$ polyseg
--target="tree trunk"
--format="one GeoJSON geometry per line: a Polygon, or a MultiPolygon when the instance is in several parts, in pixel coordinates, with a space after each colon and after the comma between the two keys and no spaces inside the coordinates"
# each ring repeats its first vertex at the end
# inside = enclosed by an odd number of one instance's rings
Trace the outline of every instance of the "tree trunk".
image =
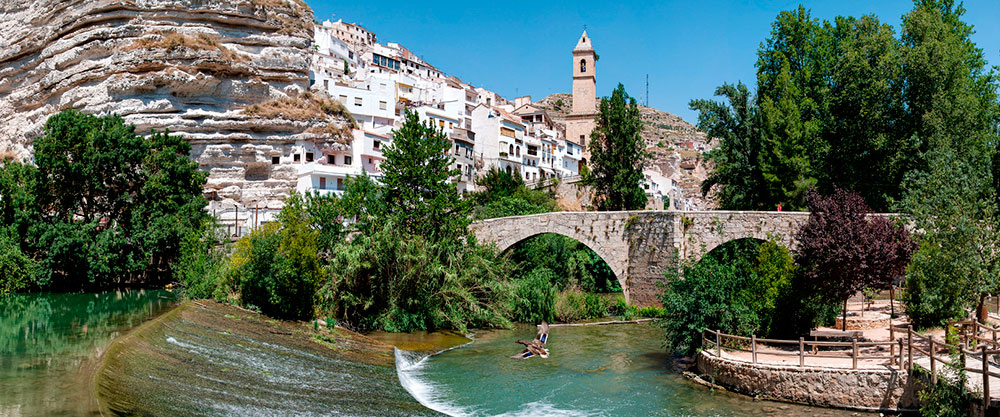
{"type": "Polygon", "coordinates": [[[844,302],[843,304],[842,321],[842,330],[844,331],[848,330],[846,328],[846,326],[847,308],[849,296],[844,302]]]}

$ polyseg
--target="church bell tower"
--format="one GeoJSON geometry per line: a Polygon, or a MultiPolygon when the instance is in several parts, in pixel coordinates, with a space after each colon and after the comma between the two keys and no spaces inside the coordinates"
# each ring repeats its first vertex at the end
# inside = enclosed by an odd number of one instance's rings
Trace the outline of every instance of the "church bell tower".
{"type": "Polygon", "coordinates": [[[588,144],[591,132],[594,128],[597,109],[596,104],[596,54],[592,46],[590,39],[585,29],[572,52],[573,68],[573,98],[572,113],[566,117],[567,129],[567,139],[582,146],[585,157],[589,155],[588,144]]]}

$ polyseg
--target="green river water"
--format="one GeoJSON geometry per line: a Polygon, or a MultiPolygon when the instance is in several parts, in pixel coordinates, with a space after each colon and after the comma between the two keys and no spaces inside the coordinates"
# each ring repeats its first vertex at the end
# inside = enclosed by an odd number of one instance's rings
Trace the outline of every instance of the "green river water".
{"type": "Polygon", "coordinates": [[[163,315],[177,303],[175,296],[165,291],[120,291],[94,294],[32,294],[0,298],[0,417],[100,415],[95,391],[113,414],[253,416],[288,415],[432,415],[438,413],[460,416],[734,416],[857,415],[852,412],[761,401],[696,386],[670,368],[671,359],[661,346],[662,330],[646,324],[552,328],[549,359],[510,360],[509,356],[520,351],[513,340],[533,338],[534,326],[520,326],[511,330],[477,332],[470,343],[453,334],[371,335],[377,339],[420,352],[396,350],[394,370],[392,349],[359,336],[312,333],[312,326],[275,321],[225,305],[188,303],[163,315]],[[156,319],[121,338],[126,331],[152,319],[156,319]],[[427,351],[458,345],[429,357],[427,351]]]}
{"type": "Polygon", "coordinates": [[[424,359],[397,350],[397,368],[402,384],[425,406],[455,416],[773,416],[850,416],[858,413],[755,400],[743,396],[712,390],[692,383],[670,368],[671,358],[661,346],[663,330],[648,324],[627,324],[578,327],[553,327],[548,344],[550,358],[509,359],[521,350],[514,340],[533,338],[535,326],[521,326],[513,330],[483,332],[476,334],[473,342],[424,359]]]}
{"type": "Polygon", "coordinates": [[[58,294],[17,294],[0,298],[0,416],[75,416],[93,414],[95,405],[90,387],[93,371],[98,358],[111,341],[129,329],[155,317],[176,304],[176,295],[163,290],[128,290],[98,293],[58,294]]]}

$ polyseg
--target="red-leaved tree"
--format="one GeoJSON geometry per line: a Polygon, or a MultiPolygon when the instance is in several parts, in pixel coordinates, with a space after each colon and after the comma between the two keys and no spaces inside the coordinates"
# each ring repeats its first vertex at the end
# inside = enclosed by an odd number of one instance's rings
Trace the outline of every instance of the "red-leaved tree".
{"type": "Polygon", "coordinates": [[[896,278],[902,276],[916,246],[907,231],[888,217],[874,215],[859,194],[836,188],[830,196],[823,196],[812,190],[806,195],[806,204],[811,213],[808,222],[796,235],[799,245],[796,254],[796,261],[809,286],[819,293],[824,300],[843,302],[843,329],[846,330],[847,299],[864,288],[888,288],[896,278]]]}

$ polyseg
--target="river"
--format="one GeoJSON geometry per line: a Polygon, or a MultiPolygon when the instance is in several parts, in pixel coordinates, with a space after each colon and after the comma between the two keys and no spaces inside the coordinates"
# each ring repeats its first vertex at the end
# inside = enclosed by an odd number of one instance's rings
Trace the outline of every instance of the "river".
{"type": "Polygon", "coordinates": [[[724,416],[809,415],[848,416],[856,413],[761,401],[700,387],[669,368],[671,360],[661,345],[662,329],[646,324],[552,328],[549,344],[551,357],[516,360],[508,357],[520,351],[514,340],[534,337],[534,326],[519,326],[511,330],[477,331],[471,341],[454,333],[375,334],[371,337],[409,350],[397,350],[369,338],[339,329],[317,329],[306,323],[280,322],[235,307],[209,302],[188,302],[179,307],[174,293],[141,290],[82,294],[26,294],[0,298],[0,416],[97,416],[102,408],[114,414],[162,416],[310,415],[419,416],[441,413],[456,416],[724,416]],[[445,346],[444,353],[427,356],[445,346]]]}
{"type": "Polygon", "coordinates": [[[777,416],[850,416],[858,413],[755,400],[747,397],[709,389],[692,383],[670,368],[671,359],[662,346],[663,330],[648,324],[626,324],[582,327],[555,327],[551,329],[549,344],[550,358],[509,359],[523,347],[513,342],[518,339],[530,340],[534,336],[535,326],[520,326],[512,330],[478,332],[472,342],[429,357],[417,356],[397,350],[397,368],[401,384],[425,406],[453,416],[777,416]]]}
{"type": "Polygon", "coordinates": [[[113,339],[129,329],[155,317],[176,304],[176,295],[163,290],[124,290],[111,292],[64,294],[16,294],[0,298],[0,416],[76,416],[96,413],[96,405],[90,389],[93,371],[98,359],[113,339]]]}

